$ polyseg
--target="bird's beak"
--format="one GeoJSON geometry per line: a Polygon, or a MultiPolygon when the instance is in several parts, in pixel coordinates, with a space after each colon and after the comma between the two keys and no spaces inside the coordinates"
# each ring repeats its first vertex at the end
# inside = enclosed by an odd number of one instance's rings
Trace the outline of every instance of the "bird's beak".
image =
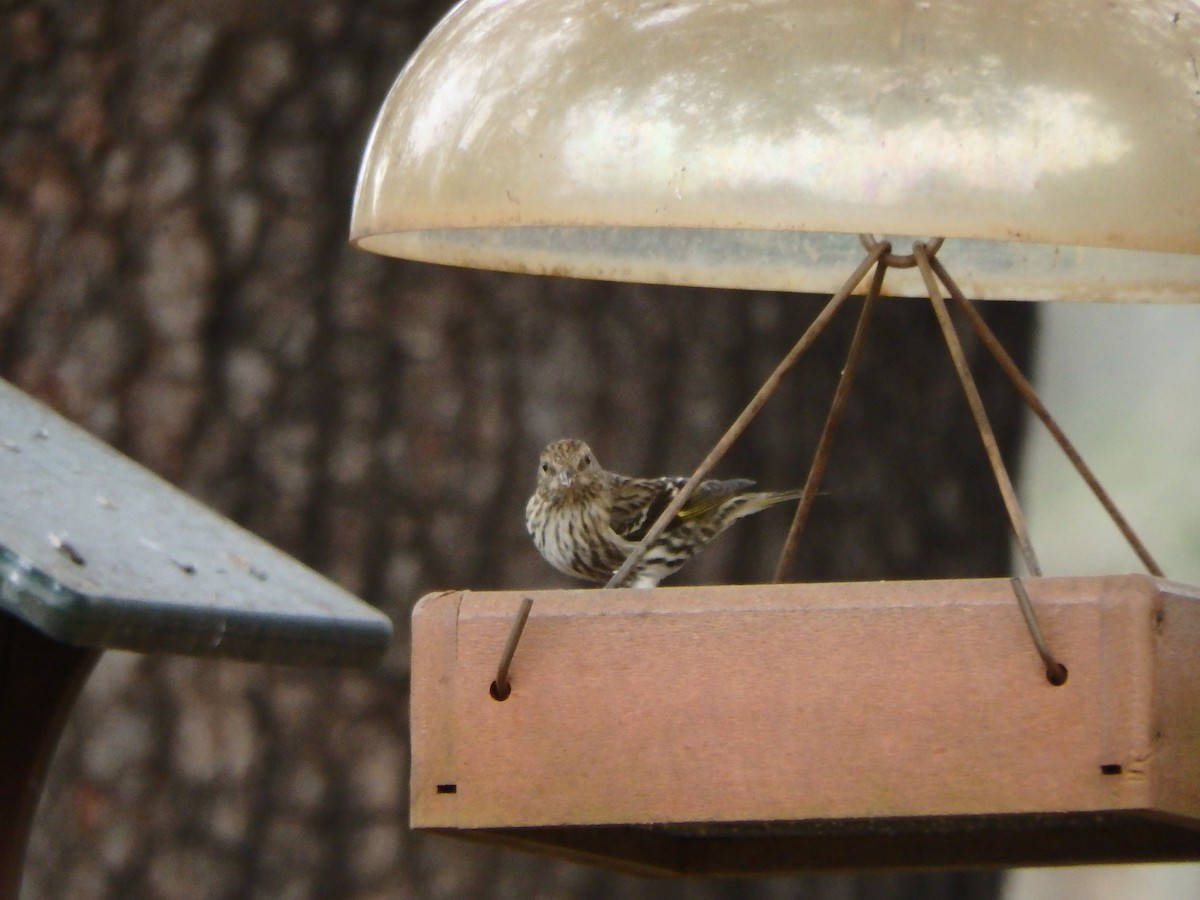
{"type": "Polygon", "coordinates": [[[559,471],[558,478],[563,488],[569,488],[574,480],[573,473],[567,470],[559,471]]]}

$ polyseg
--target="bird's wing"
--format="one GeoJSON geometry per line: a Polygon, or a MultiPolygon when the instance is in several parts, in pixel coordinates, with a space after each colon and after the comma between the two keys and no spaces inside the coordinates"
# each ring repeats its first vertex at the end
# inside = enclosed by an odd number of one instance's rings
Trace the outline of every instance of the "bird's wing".
{"type": "MultiPolygon", "coordinates": [[[[656,479],[625,479],[617,484],[613,492],[611,523],[613,530],[622,537],[633,542],[640,541],[688,480],[681,477],[665,477],[656,479]]],[[[711,480],[701,482],[668,526],[668,530],[684,522],[716,509],[729,499],[753,487],[754,481],[747,479],[711,480]]]]}
{"type": "Polygon", "coordinates": [[[651,479],[633,478],[624,478],[613,487],[610,522],[612,529],[623,538],[635,543],[644,536],[649,526],[666,507],[684,483],[684,479],[668,478],[651,479]]]}
{"type": "Polygon", "coordinates": [[[698,517],[719,507],[733,497],[746,492],[756,484],[751,479],[731,479],[729,480],[711,480],[703,482],[699,485],[681,509],[678,518],[682,520],[698,517]]]}

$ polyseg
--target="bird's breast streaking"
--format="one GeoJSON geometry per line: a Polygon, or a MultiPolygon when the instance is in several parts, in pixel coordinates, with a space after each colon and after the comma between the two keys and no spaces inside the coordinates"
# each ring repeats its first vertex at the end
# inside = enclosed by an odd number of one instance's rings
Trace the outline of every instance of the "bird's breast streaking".
{"type": "MultiPolygon", "coordinates": [[[[540,456],[537,487],[526,508],[526,526],[542,556],[560,572],[590,581],[607,582],[685,484],[683,477],[633,478],[603,470],[586,442],[565,438],[548,445],[540,456]]],[[[653,588],[738,519],[782,502],[799,498],[801,491],[761,492],[752,490],[755,482],[745,479],[702,481],[626,580],[628,586],[653,588]]]]}

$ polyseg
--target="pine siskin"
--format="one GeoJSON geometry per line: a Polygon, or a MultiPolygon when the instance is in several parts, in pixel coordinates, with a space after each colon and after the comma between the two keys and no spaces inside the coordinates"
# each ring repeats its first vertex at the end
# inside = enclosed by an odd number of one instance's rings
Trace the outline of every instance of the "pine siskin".
{"type": "MultiPolygon", "coordinates": [[[[587,444],[573,438],[551,442],[541,454],[537,488],[526,507],[526,526],[542,556],[558,571],[587,580],[607,582],[686,482],[684,477],[631,478],[603,470],[587,444]]],[[[784,501],[798,499],[802,491],[754,492],[752,480],[703,480],[625,581],[626,586],[653,588],[738,519],[784,501]]]]}

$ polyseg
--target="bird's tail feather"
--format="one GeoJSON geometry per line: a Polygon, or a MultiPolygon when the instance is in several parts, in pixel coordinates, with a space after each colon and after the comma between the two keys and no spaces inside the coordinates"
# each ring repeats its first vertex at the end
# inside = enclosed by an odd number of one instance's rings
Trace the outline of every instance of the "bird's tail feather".
{"type": "Polygon", "coordinates": [[[777,504],[800,499],[804,493],[803,488],[785,491],[771,492],[757,492],[743,495],[743,502],[738,508],[736,517],[738,518],[761,511],[777,504]]]}

